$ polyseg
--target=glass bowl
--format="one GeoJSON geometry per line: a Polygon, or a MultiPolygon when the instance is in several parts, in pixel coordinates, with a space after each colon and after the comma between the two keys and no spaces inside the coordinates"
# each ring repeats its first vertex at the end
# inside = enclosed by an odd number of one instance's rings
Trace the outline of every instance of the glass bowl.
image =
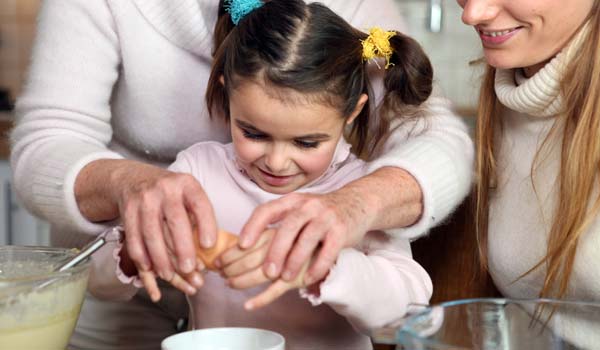
{"type": "Polygon", "coordinates": [[[532,350],[541,349],[546,350],[557,349],[600,349],[600,303],[541,299],[518,300],[517,299],[467,299],[443,303],[429,307],[405,319],[402,325],[395,333],[395,341],[403,349],[452,349],[456,350],[469,349],[504,350],[521,349],[532,350]]]}
{"type": "Polygon", "coordinates": [[[76,266],[61,272],[52,271],[78,252],[72,249],[44,247],[0,246],[0,349],[65,349],[75,326],[85,294],[90,264],[89,259],[76,266]]]}

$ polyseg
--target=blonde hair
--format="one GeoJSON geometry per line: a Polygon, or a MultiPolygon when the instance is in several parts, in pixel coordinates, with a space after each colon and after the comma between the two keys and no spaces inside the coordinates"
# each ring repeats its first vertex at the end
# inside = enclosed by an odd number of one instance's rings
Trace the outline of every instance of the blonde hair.
{"type": "MultiPolygon", "coordinates": [[[[579,51],[568,65],[561,81],[561,93],[563,112],[560,117],[565,129],[553,128],[553,132],[562,131],[562,139],[560,165],[558,176],[558,196],[554,213],[561,213],[552,218],[546,254],[541,260],[521,277],[542,266],[547,266],[543,285],[539,293],[540,297],[561,298],[565,296],[573,267],[579,240],[600,212],[600,198],[593,189],[600,183],[600,101],[600,0],[594,2],[588,21],[588,30],[579,51]]],[[[481,267],[487,270],[488,220],[489,197],[496,185],[496,151],[494,145],[494,133],[503,132],[497,129],[500,125],[498,119],[502,108],[495,93],[494,84],[496,70],[492,66],[487,66],[480,93],[476,135],[477,152],[476,167],[478,177],[474,198],[476,227],[481,267]]]]}

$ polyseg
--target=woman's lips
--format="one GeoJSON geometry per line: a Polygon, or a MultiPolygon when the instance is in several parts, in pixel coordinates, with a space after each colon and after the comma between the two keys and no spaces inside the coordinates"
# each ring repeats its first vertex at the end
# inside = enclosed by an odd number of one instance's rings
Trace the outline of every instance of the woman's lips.
{"type": "Polygon", "coordinates": [[[483,43],[491,45],[498,45],[504,43],[517,33],[522,27],[516,27],[511,29],[501,30],[485,30],[477,27],[477,30],[483,43]]]}
{"type": "Polygon", "coordinates": [[[258,169],[264,182],[271,186],[277,187],[284,186],[290,183],[295,175],[278,176],[267,172],[259,168],[258,169]]]}

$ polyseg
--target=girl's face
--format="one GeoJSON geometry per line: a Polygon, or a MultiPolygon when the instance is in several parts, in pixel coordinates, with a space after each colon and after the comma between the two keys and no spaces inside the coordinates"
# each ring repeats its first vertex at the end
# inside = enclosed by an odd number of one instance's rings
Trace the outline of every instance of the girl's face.
{"type": "Polygon", "coordinates": [[[456,0],[463,9],[462,19],[465,24],[474,26],[480,37],[484,50],[485,58],[490,65],[497,68],[525,68],[526,76],[531,76],[540,69],[564,47],[583,22],[592,9],[594,0],[456,0]]]}
{"type": "MultiPolygon", "coordinates": [[[[276,96],[268,93],[277,91],[252,82],[245,82],[232,91],[229,99],[231,122],[231,132],[238,163],[252,180],[261,188],[271,193],[282,194],[291,192],[314,180],[324,173],[330,164],[346,122],[338,110],[327,105],[302,101],[298,93],[286,91],[284,95],[276,96]],[[286,97],[290,97],[292,101],[286,101],[286,97]]],[[[354,114],[346,121],[351,122],[355,118],[354,114]]]]}

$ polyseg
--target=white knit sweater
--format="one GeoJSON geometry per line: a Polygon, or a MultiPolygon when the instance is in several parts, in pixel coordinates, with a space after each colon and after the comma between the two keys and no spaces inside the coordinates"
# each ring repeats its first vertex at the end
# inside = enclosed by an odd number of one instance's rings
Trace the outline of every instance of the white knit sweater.
{"type": "MultiPolygon", "coordinates": [[[[517,281],[518,277],[539,262],[546,254],[548,234],[556,204],[557,177],[560,164],[561,126],[548,143],[553,146],[544,150],[538,160],[534,178],[535,190],[530,175],[534,158],[550,129],[557,120],[557,114],[560,110],[559,85],[563,69],[574,53],[581,38],[580,33],[568,47],[531,78],[527,79],[517,70],[498,70],[495,87],[499,100],[506,107],[501,117],[502,135],[498,140],[500,148],[498,158],[498,187],[491,198],[489,229],[489,265],[491,274],[499,290],[506,296],[518,298],[531,298],[537,296],[542,287],[545,269],[541,268],[517,281]]],[[[596,219],[580,240],[567,298],[600,301],[600,220],[596,219]]]]}
{"type": "MultiPolygon", "coordinates": [[[[17,193],[24,203],[34,214],[46,218],[64,233],[80,232],[94,234],[103,230],[106,226],[89,222],[79,213],[73,190],[75,178],[81,169],[91,161],[103,158],[134,158],[165,165],[173,161],[177,152],[199,141],[229,141],[228,129],[221,121],[209,119],[204,100],[204,92],[210,69],[213,29],[216,18],[218,0],[181,0],[175,1],[153,0],[45,0],[40,10],[38,28],[27,85],[17,104],[17,125],[12,134],[12,151],[11,160],[17,193]]],[[[425,208],[422,218],[418,223],[400,231],[405,238],[422,234],[449,214],[468,192],[471,183],[472,145],[465,127],[442,99],[430,99],[431,115],[427,131],[419,135],[411,134],[409,129],[400,129],[388,140],[386,154],[370,165],[371,170],[386,166],[397,166],[406,169],[417,179],[423,191],[425,208]]],[[[375,7],[372,2],[357,0],[326,0],[322,1],[359,28],[377,25],[387,28],[397,28],[402,23],[392,0],[378,1],[375,7]]],[[[63,239],[59,244],[72,245],[63,239]]]]}

